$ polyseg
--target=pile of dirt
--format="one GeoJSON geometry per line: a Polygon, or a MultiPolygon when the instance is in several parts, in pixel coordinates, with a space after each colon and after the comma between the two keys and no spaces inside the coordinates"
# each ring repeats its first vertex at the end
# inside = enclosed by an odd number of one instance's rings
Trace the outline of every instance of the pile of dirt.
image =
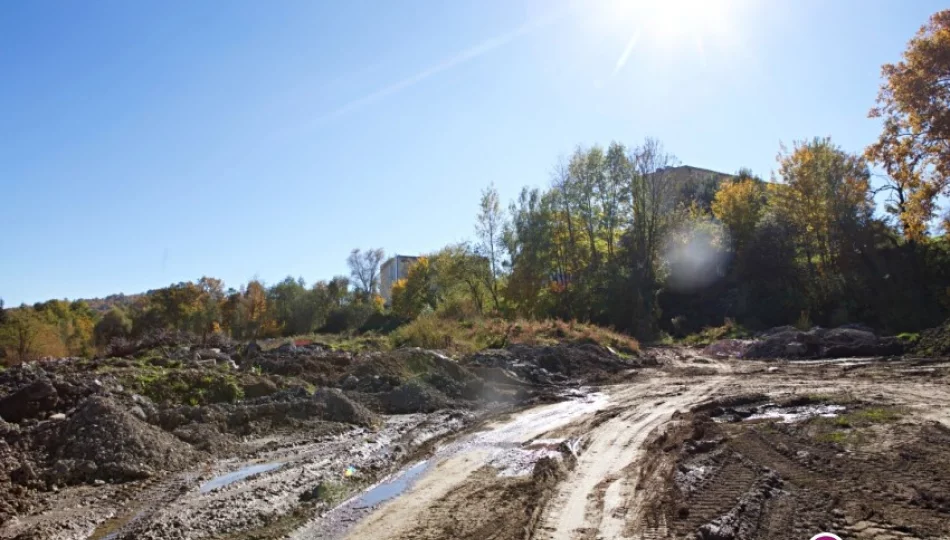
{"type": "Polygon", "coordinates": [[[321,386],[332,386],[342,377],[346,374],[354,360],[353,355],[343,352],[331,351],[316,345],[298,347],[290,345],[286,347],[260,352],[243,360],[242,364],[246,367],[255,369],[265,374],[273,374],[288,377],[295,377],[314,385],[321,386]]]}
{"type": "Polygon", "coordinates": [[[559,344],[554,346],[511,345],[505,349],[490,349],[473,354],[464,360],[464,364],[484,368],[499,368],[512,375],[516,382],[544,385],[567,384],[570,380],[592,382],[604,381],[623,372],[641,366],[638,361],[624,358],[607,348],[594,344],[559,344]]]}
{"type": "Polygon", "coordinates": [[[754,340],[722,340],[711,343],[704,350],[705,354],[722,357],[727,356],[742,358],[833,358],[887,356],[901,355],[904,351],[904,344],[895,337],[879,337],[865,327],[843,327],[832,329],[814,328],[808,331],[803,331],[787,326],[773,329],[761,334],[754,340]]]}
{"type": "Polygon", "coordinates": [[[297,387],[276,392],[266,396],[234,403],[219,403],[206,406],[180,406],[157,411],[153,420],[156,424],[189,442],[201,446],[205,440],[213,446],[222,446],[221,436],[227,434],[242,436],[265,433],[284,427],[297,429],[308,428],[329,429],[321,424],[328,422],[357,425],[367,427],[379,425],[379,417],[337,389],[319,388],[311,395],[305,388],[297,387]]]}
{"type": "Polygon", "coordinates": [[[28,420],[45,418],[51,414],[73,408],[83,399],[99,391],[101,386],[91,382],[86,382],[47,371],[35,363],[24,363],[0,372],[0,418],[15,423],[28,420]]]}
{"type": "Polygon", "coordinates": [[[926,330],[920,334],[920,339],[912,351],[916,355],[932,357],[950,356],[950,320],[949,320],[941,326],[931,329],[926,330]]]}
{"type": "Polygon", "coordinates": [[[91,483],[96,480],[117,482],[147,478],[159,472],[181,469],[194,458],[194,451],[181,440],[153,425],[133,413],[134,407],[128,403],[121,403],[110,397],[94,396],[87,399],[65,420],[47,422],[38,427],[35,434],[35,450],[45,456],[48,484],[91,483]]]}

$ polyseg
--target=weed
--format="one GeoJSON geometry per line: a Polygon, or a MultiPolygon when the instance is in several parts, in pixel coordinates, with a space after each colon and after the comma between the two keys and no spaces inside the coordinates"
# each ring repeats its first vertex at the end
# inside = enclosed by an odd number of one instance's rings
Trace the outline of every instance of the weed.
{"type": "Polygon", "coordinates": [[[735,323],[732,319],[726,319],[724,324],[719,327],[708,327],[696,334],[692,334],[682,339],[682,344],[690,346],[705,346],[715,341],[726,339],[739,339],[751,337],[751,333],[744,327],[735,323]]]}

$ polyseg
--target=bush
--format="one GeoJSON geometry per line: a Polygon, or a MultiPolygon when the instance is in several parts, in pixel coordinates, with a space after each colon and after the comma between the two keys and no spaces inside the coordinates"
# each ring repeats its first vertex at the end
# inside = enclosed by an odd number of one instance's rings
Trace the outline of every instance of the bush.
{"type": "Polygon", "coordinates": [[[356,331],[363,327],[374,313],[378,313],[376,307],[369,303],[355,302],[333,310],[329,313],[326,321],[323,327],[318,330],[319,333],[342,333],[356,331]]]}

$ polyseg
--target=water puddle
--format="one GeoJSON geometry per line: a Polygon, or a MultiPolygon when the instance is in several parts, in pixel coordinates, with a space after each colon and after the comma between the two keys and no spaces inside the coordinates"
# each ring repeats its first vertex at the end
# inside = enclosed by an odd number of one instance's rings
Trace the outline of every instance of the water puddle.
{"type": "Polygon", "coordinates": [[[284,464],[280,462],[260,464],[247,466],[236,471],[218,476],[201,485],[199,489],[200,493],[207,493],[215,489],[229,485],[254,475],[271,471],[280,467],[284,464]]]}
{"type": "Polygon", "coordinates": [[[729,422],[773,420],[777,420],[781,423],[795,423],[817,417],[832,418],[846,410],[846,406],[831,404],[815,404],[795,406],[780,406],[774,402],[761,405],[753,406],[742,406],[728,409],[722,414],[713,418],[717,423],[729,422]]]}
{"type": "Polygon", "coordinates": [[[779,407],[776,405],[770,408],[767,406],[760,412],[753,414],[745,419],[745,421],[751,421],[769,419],[777,419],[784,423],[793,423],[816,417],[821,417],[830,418],[835,417],[847,408],[840,405],[829,405],[814,405],[791,407],[779,407]]]}
{"type": "Polygon", "coordinates": [[[336,537],[357,522],[371,514],[378,505],[389,502],[412,489],[417,482],[443,461],[463,455],[475,456],[478,463],[492,465],[501,476],[519,476],[531,474],[536,461],[542,457],[560,455],[564,451],[576,453],[580,444],[577,440],[554,439],[540,439],[544,434],[563,427],[584,416],[604,408],[610,403],[606,394],[586,392],[582,389],[566,395],[567,401],[537,407],[517,414],[510,420],[487,425],[484,431],[473,433],[436,449],[430,458],[406,468],[333,509],[327,516],[312,526],[299,529],[291,538],[313,538],[336,537]]]}
{"type": "Polygon", "coordinates": [[[353,506],[356,509],[370,508],[395,497],[406,491],[414,482],[419,477],[428,469],[429,461],[427,460],[418,463],[385,481],[378,484],[365,492],[354,501],[353,506]]]}
{"type": "Polygon", "coordinates": [[[145,510],[139,510],[134,512],[130,512],[110,518],[98,526],[94,532],[89,537],[90,540],[115,540],[118,536],[120,531],[126,526],[136,521],[145,515],[145,510]]]}

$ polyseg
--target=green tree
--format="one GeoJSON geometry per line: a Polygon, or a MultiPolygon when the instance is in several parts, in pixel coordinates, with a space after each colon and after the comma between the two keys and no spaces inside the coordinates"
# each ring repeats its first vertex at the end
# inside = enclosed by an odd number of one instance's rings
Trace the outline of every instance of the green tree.
{"type": "Polygon", "coordinates": [[[126,311],[119,307],[113,307],[97,322],[94,328],[95,341],[98,346],[106,346],[112,339],[122,337],[127,337],[131,335],[133,326],[132,320],[126,311]]]}
{"type": "Polygon", "coordinates": [[[487,277],[487,285],[496,312],[501,309],[499,289],[499,282],[505,258],[505,245],[503,241],[503,233],[505,225],[505,215],[501,207],[499,195],[493,184],[482,192],[476,224],[476,230],[479,240],[478,253],[484,256],[488,259],[491,270],[487,277]]]}

